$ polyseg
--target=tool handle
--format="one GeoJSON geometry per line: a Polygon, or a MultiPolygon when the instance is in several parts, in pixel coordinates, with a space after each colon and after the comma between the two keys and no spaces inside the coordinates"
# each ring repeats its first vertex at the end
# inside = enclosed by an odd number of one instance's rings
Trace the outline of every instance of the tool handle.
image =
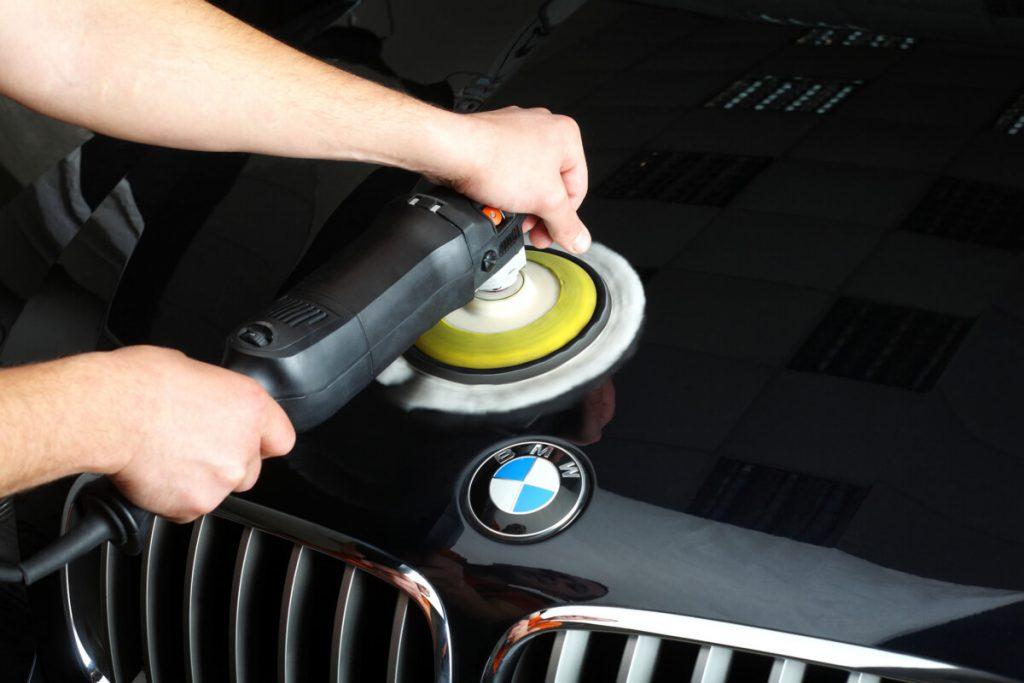
{"type": "Polygon", "coordinates": [[[352,247],[307,277],[260,315],[239,327],[229,338],[223,365],[258,380],[286,411],[298,431],[320,424],[350,400],[442,317],[471,301],[475,290],[522,248],[521,216],[505,216],[495,225],[492,212],[449,190],[433,186],[388,205],[367,232],[352,247]]]}

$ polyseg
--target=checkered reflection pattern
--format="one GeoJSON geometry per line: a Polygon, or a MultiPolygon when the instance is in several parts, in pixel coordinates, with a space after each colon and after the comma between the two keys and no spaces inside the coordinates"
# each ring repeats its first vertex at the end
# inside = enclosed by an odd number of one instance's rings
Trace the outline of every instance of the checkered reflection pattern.
{"type": "Polygon", "coordinates": [[[1006,459],[1024,443],[1024,425],[1008,407],[1024,405],[1024,290],[1020,198],[1024,193],[1024,136],[1020,134],[1024,50],[792,25],[722,20],[636,4],[592,3],[578,13],[548,53],[508,83],[493,104],[541,105],[574,117],[582,127],[592,187],[581,214],[596,239],[622,253],[646,278],[647,322],[638,353],[615,378],[616,410],[599,443],[587,448],[602,478],[602,488],[636,496],[628,468],[616,473],[623,453],[636,453],[652,469],[662,457],[676,474],[658,493],[646,477],[642,497],[685,512],[718,462],[753,463],[773,473],[752,483],[720,519],[769,533],[831,545],[902,568],[898,550],[911,537],[920,551],[957,559],[992,553],[994,561],[950,560],[950,579],[996,586],[1001,578],[970,576],[971,566],[1006,566],[1006,584],[1024,564],[1024,533],[998,505],[1020,496],[1004,489],[1024,479],[1024,458],[1006,459]],[[806,475],[823,491],[863,490],[830,516],[835,497],[824,496],[818,509],[800,509],[788,483],[806,475]],[[782,524],[763,520],[763,509],[790,510],[782,524]],[[993,540],[984,549],[970,543],[977,529],[987,529],[993,540]],[[962,483],[985,471],[1002,473],[966,490],[962,483]],[[883,518],[887,534],[854,533],[883,518]],[[862,547],[868,538],[890,538],[890,548],[862,547]],[[943,501],[941,510],[932,510],[922,501],[943,501]],[[601,461],[601,451],[620,454],[601,461]]]}

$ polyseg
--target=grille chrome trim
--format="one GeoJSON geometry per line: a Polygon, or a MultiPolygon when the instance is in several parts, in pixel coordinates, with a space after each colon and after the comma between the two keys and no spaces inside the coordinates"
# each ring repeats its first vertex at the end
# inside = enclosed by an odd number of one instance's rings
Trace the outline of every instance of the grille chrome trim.
{"type": "Polygon", "coordinates": [[[376,577],[409,596],[411,600],[423,613],[433,641],[434,670],[436,675],[435,683],[450,683],[453,679],[453,666],[451,632],[446,610],[437,591],[421,573],[380,550],[346,535],[308,521],[297,519],[279,512],[239,498],[229,497],[214,514],[239,524],[247,525],[335,558],[376,577]]]}
{"type": "Polygon", "coordinates": [[[873,676],[955,683],[1012,683],[1010,679],[934,660],[818,638],[702,618],[635,609],[590,605],[570,605],[537,611],[519,620],[508,629],[491,654],[482,679],[483,683],[506,683],[511,680],[519,654],[531,638],[557,630],[560,634],[581,631],[598,631],[634,635],[644,635],[703,644],[708,648],[709,660],[716,647],[772,655],[782,659],[824,665],[870,676],[859,679],[867,683],[873,676]]]}
{"type": "MultiPolygon", "coordinates": [[[[382,551],[336,531],[238,498],[229,497],[216,511],[194,523],[188,551],[185,603],[190,607],[195,598],[194,570],[203,553],[199,529],[223,520],[273,536],[340,561],[346,565],[346,571],[370,574],[408,597],[410,605],[416,605],[424,615],[432,640],[435,683],[451,683],[453,679],[453,663],[450,627],[446,611],[436,590],[422,574],[382,551]]],[[[160,625],[156,623],[156,575],[165,569],[158,561],[176,525],[158,518],[154,522],[142,560],[142,648],[146,671],[153,672],[161,657],[153,645],[159,640],[154,637],[160,625]]],[[[92,683],[111,683],[105,666],[96,660],[96,645],[79,628],[71,598],[71,577],[66,566],[61,573],[61,587],[65,621],[80,669],[92,683]]],[[[85,474],[73,484],[65,501],[61,527],[62,534],[74,521],[73,503],[81,486],[94,477],[85,474]]],[[[190,615],[193,610],[187,608],[186,625],[191,632],[195,624],[190,615]]],[[[186,643],[191,665],[199,655],[186,643]]],[[[159,683],[161,676],[154,675],[150,683],[159,683]]]]}

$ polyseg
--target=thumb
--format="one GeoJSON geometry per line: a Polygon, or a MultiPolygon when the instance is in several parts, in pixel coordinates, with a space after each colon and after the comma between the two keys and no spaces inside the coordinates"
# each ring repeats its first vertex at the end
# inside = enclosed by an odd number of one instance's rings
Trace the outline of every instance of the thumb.
{"type": "Polygon", "coordinates": [[[553,239],[569,251],[573,253],[583,253],[588,249],[591,243],[591,235],[579,217],[569,197],[565,196],[562,201],[552,209],[540,214],[549,233],[553,239]]]}

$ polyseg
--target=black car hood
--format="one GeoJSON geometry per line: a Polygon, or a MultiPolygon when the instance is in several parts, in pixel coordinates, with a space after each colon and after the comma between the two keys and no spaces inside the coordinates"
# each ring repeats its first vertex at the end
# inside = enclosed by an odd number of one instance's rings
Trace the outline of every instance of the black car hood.
{"type": "MultiPolygon", "coordinates": [[[[748,24],[632,8],[614,22],[588,21],[564,54],[506,86],[509,101],[540,98],[577,116],[588,144],[593,187],[583,213],[596,238],[627,256],[645,280],[648,320],[635,355],[618,373],[567,409],[472,423],[402,412],[372,387],[325,425],[301,437],[292,456],[266,462],[259,485],[245,498],[378,545],[421,571],[437,587],[451,614],[455,641],[476,671],[511,621],[548,605],[583,602],[669,611],[891,649],[1024,679],[1016,638],[1024,629],[1024,420],[1024,272],[1021,268],[1024,142],[994,126],[1023,79],[1005,65],[1021,56],[943,44],[847,52],[799,41],[808,28],[748,24]],[[508,545],[487,538],[467,524],[457,502],[468,472],[499,443],[516,436],[547,436],[575,442],[592,462],[597,485],[586,510],[566,531],[536,544],[508,545]],[[706,104],[735,82],[787,72],[860,82],[834,112],[727,109],[706,104]],[[666,190],[637,171],[657,166],[686,181],[666,190]]],[[[228,329],[272,298],[302,258],[321,259],[412,178],[350,165],[186,153],[126,145],[96,137],[71,160],[10,204],[2,215],[4,319],[10,332],[5,361],[29,360],[53,349],[37,340],[63,340],[63,349],[142,341],[176,346],[216,363],[228,329]],[[360,188],[322,230],[325,190],[341,196],[360,188]],[[120,268],[142,233],[124,276],[120,268]],[[100,324],[116,290],[109,321],[100,324]]]]}

